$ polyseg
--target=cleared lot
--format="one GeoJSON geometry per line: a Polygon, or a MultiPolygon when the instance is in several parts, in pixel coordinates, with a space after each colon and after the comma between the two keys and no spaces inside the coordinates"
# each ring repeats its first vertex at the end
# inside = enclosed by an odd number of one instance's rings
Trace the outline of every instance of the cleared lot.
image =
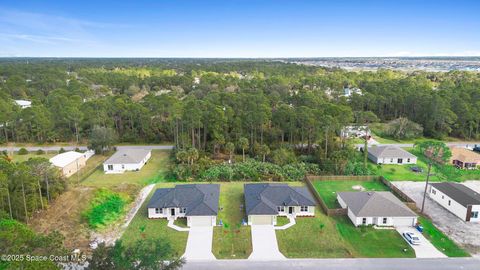
{"type": "MultiPolygon", "coordinates": [[[[474,255],[480,256],[480,238],[477,236],[480,235],[480,224],[468,223],[463,221],[435,202],[427,197],[425,205],[425,212],[432,220],[436,227],[448,236],[452,240],[466,249],[474,255]]],[[[396,186],[411,197],[416,203],[419,208],[421,206],[425,184],[426,183],[422,182],[400,181],[402,182],[391,182],[396,186]]],[[[480,193],[480,181],[466,181],[464,184],[480,193]]]]}

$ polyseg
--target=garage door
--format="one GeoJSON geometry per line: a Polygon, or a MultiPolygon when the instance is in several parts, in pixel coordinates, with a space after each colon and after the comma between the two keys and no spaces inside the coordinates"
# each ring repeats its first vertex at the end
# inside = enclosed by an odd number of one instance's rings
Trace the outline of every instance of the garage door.
{"type": "Polygon", "coordinates": [[[273,223],[273,216],[255,215],[257,216],[250,216],[251,218],[252,225],[272,225],[273,223]]]}
{"type": "Polygon", "coordinates": [[[414,226],[414,218],[394,218],[393,221],[394,226],[401,227],[410,226],[414,226]]]}
{"type": "Polygon", "coordinates": [[[212,226],[212,217],[210,216],[197,216],[193,217],[190,217],[190,225],[191,227],[206,226],[212,226]]]}

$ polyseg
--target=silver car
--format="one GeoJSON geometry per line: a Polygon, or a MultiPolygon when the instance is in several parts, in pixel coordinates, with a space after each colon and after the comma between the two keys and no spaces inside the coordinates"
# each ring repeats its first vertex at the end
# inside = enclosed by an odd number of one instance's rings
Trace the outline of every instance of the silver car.
{"type": "Polygon", "coordinates": [[[405,232],[404,231],[403,236],[410,244],[415,245],[419,245],[420,243],[420,239],[415,233],[411,232],[405,232]]]}

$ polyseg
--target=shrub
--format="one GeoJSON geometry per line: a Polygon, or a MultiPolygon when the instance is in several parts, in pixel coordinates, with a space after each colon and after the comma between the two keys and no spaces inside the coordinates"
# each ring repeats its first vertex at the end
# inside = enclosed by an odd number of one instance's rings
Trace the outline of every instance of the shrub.
{"type": "Polygon", "coordinates": [[[275,164],[280,165],[284,165],[294,163],[296,162],[296,158],[295,154],[292,150],[284,148],[279,148],[281,149],[274,150],[271,155],[272,162],[275,164]]]}
{"type": "Polygon", "coordinates": [[[20,148],[18,152],[19,155],[26,155],[30,152],[25,148],[20,148]]]}
{"type": "Polygon", "coordinates": [[[41,149],[38,149],[36,152],[37,155],[41,155],[45,154],[45,151],[41,149]]]}
{"type": "Polygon", "coordinates": [[[125,207],[129,199],[128,196],[123,195],[111,191],[106,189],[100,189],[95,193],[95,197],[90,204],[89,208],[83,213],[83,217],[87,220],[89,227],[96,229],[102,227],[119,219],[124,212],[125,211],[125,207]]]}
{"type": "Polygon", "coordinates": [[[61,147],[59,151],[59,154],[64,153],[67,151],[62,147],[61,147]]]}

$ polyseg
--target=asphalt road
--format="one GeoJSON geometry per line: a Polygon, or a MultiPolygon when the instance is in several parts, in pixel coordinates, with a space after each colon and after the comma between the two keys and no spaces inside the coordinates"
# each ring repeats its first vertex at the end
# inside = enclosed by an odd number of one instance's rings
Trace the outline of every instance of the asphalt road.
{"type": "MultiPolygon", "coordinates": [[[[446,142],[447,147],[448,146],[459,147],[472,147],[476,145],[480,145],[480,142],[446,142]]],[[[414,145],[413,143],[409,144],[402,144],[398,143],[400,144],[376,144],[380,146],[383,145],[390,145],[395,146],[403,148],[409,147],[413,147],[414,145]]],[[[355,145],[357,148],[362,147],[365,145],[363,144],[355,144],[355,145]]],[[[369,145],[370,147],[370,144],[369,145]]]]}
{"type": "MultiPolygon", "coordinates": [[[[83,150],[87,150],[87,146],[83,145],[81,146],[38,146],[24,147],[25,148],[29,151],[36,151],[40,149],[44,150],[45,151],[58,151],[62,148],[63,148],[68,151],[78,148],[83,151],[83,150]]],[[[175,146],[171,145],[120,145],[122,146],[117,146],[117,149],[128,148],[140,149],[163,150],[169,150],[173,148],[175,146]]],[[[0,146],[0,151],[6,150],[9,151],[18,151],[21,147],[14,147],[0,146]]]]}
{"type": "Polygon", "coordinates": [[[188,262],[182,269],[189,270],[199,270],[222,269],[235,270],[239,269],[260,270],[290,270],[295,269],[310,270],[321,270],[325,269],[332,270],[452,270],[456,269],[467,270],[476,270],[480,269],[480,259],[476,258],[456,258],[434,259],[385,259],[296,259],[277,261],[262,261],[240,260],[193,261],[188,262]]]}

